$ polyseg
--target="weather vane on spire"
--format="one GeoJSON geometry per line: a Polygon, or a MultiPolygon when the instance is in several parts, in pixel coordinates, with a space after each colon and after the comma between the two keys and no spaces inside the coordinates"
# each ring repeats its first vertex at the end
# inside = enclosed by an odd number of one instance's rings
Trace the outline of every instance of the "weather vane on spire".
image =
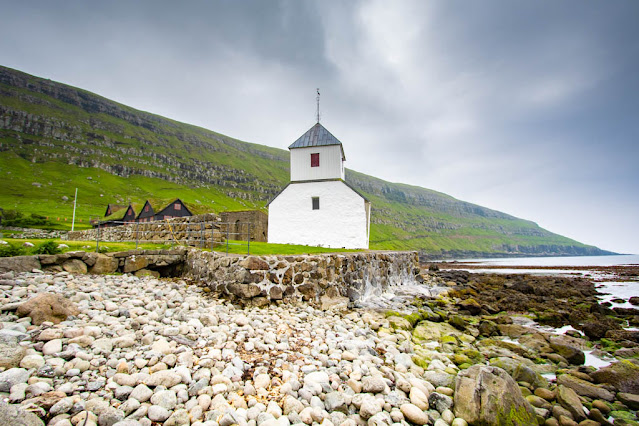
{"type": "Polygon", "coordinates": [[[319,107],[320,101],[320,92],[318,87],[317,89],[317,95],[316,99],[317,103],[317,114],[316,112],[317,123],[321,122],[320,121],[320,105],[319,107]]]}

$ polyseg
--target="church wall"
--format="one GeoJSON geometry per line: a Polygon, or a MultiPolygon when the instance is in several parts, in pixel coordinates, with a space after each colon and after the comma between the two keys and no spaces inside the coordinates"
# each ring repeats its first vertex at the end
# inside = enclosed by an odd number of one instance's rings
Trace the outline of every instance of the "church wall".
{"type": "Polygon", "coordinates": [[[298,181],[345,178],[342,165],[342,153],[340,145],[331,145],[327,146],[321,146],[290,149],[291,181],[298,181]],[[310,153],[320,153],[320,167],[310,167],[310,153]]]}
{"type": "Polygon", "coordinates": [[[269,206],[268,241],[273,243],[298,244],[336,248],[368,248],[367,212],[365,206],[365,200],[341,181],[291,183],[269,206]],[[312,210],[312,197],[319,197],[320,209],[312,210]]]}

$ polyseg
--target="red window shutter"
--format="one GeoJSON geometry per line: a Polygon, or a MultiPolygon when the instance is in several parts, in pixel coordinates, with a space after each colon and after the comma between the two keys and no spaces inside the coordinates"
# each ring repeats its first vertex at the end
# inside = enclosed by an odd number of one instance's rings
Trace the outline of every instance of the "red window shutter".
{"type": "Polygon", "coordinates": [[[320,154],[318,153],[312,153],[311,156],[311,167],[319,167],[320,163],[320,154]]]}

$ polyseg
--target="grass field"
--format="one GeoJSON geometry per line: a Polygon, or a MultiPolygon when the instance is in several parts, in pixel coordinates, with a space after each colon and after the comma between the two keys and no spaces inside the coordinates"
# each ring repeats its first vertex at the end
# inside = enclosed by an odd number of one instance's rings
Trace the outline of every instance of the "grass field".
{"type": "MultiPolygon", "coordinates": [[[[293,255],[327,253],[342,252],[355,252],[359,250],[336,249],[298,245],[276,244],[271,244],[263,242],[251,242],[249,247],[246,241],[234,241],[230,240],[228,246],[228,253],[233,254],[246,254],[249,249],[251,255],[293,255]]],[[[57,245],[62,244],[69,246],[61,249],[61,252],[84,251],[89,252],[96,251],[96,241],[78,241],[34,239],[19,239],[5,238],[6,245],[0,245],[0,254],[3,252],[2,247],[8,245],[16,249],[23,249],[18,255],[26,255],[35,254],[34,251],[45,242],[52,241],[57,245]],[[22,246],[27,242],[33,243],[35,247],[31,248],[22,246]]],[[[132,250],[136,249],[136,242],[100,242],[99,247],[101,252],[115,252],[132,250]]],[[[162,244],[140,243],[137,248],[146,250],[161,249],[169,249],[177,246],[177,244],[162,244]]],[[[227,253],[227,248],[226,242],[215,246],[213,251],[227,253]]],[[[204,251],[211,251],[211,248],[205,248],[204,251]]]]}

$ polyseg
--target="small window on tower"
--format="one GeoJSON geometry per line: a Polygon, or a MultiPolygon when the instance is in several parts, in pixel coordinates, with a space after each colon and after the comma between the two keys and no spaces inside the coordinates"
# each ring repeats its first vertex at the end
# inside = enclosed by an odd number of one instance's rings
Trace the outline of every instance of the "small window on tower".
{"type": "Polygon", "coordinates": [[[319,197],[312,197],[312,209],[315,210],[319,210],[320,206],[319,205],[319,201],[320,201],[319,197]]]}
{"type": "Polygon", "coordinates": [[[320,165],[320,154],[318,153],[311,153],[311,167],[319,167],[320,165]]]}

